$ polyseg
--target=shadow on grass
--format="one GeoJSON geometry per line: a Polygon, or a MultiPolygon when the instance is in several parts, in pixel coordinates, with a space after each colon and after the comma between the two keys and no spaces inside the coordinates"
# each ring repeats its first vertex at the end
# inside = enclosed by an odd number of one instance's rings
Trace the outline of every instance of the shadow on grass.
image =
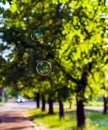
{"type": "Polygon", "coordinates": [[[72,126],[75,126],[75,121],[73,121],[73,117],[75,120],[76,116],[76,112],[72,110],[68,109],[65,111],[65,117],[64,118],[60,120],[59,116],[58,111],[53,114],[51,114],[51,115],[45,112],[36,112],[33,114],[34,115],[30,117],[32,121],[33,120],[37,120],[35,119],[39,120],[38,119],[40,120],[40,117],[43,121],[45,118],[46,126],[48,123],[48,127],[53,130],[75,130],[77,129],[72,129],[72,126]],[[63,124],[66,123],[66,126],[63,124]]]}
{"type": "MultiPolygon", "coordinates": [[[[60,121],[59,116],[58,112],[53,112],[55,113],[51,114],[44,112],[39,113],[41,112],[37,113],[30,117],[33,121],[34,119],[39,118],[43,118],[47,116],[51,116],[58,115],[58,121],[59,119],[60,121]]],[[[65,117],[66,115],[70,116],[70,119],[72,116],[72,119],[74,115],[75,117],[76,113],[74,109],[74,111],[69,109],[68,111],[68,108],[65,112],[65,117]]],[[[65,120],[65,118],[61,119],[64,120],[65,120]]]]}
{"type": "Polygon", "coordinates": [[[30,119],[33,120],[37,118],[43,118],[50,115],[51,116],[58,114],[56,113],[51,114],[47,113],[40,113],[38,114],[38,113],[32,116],[30,116],[30,119]]]}
{"type": "Polygon", "coordinates": [[[107,120],[108,122],[108,115],[107,114],[103,114],[102,112],[91,110],[86,110],[85,113],[86,113],[86,117],[88,117],[92,120],[98,120],[102,119],[103,120],[107,120]]]}

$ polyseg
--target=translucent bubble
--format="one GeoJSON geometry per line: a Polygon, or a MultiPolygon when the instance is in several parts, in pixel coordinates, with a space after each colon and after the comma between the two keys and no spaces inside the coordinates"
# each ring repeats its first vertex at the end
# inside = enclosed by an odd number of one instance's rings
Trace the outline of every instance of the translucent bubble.
{"type": "Polygon", "coordinates": [[[32,29],[31,36],[32,40],[37,41],[35,40],[42,41],[43,39],[43,33],[41,31],[34,29],[33,31],[32,29]]]}
{"type": "Polygon", "coordinates": [[[50,74],[51,72],[52,67],[50,63],[50,62],[43,60],[45,61],[41,60],[43,61],[39,61],[36,67],[37,73],[42,76],[46,76],[50,74]]]}

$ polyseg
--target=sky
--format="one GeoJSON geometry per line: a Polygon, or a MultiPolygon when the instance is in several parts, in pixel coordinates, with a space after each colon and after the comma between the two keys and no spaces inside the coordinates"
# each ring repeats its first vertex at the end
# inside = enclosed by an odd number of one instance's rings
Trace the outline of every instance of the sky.
{"type": "Polygon", "coordinates": [[[106,0],[106,5],[108,5],[108,0],[106,0]]]}
{"type": "Polygon", "coordinates": [[[3,8],[8,9],[10,7],[8,2],[6,2],[5,6],[1,1],[0,3],[0,7],[5,7],[3,8]]]}
{"type": "MultiPolygon", "coordinates": [[[[6,56],[11,53],[11,50],[6,50],[0,54],[4,57],[3,58],[7,59],[7,57],[6,56]]],[[[9,6],[10,8],[8,1],[4,6],[4,4],[0,2],[0,7],[4,7],[6,11],[8,8],[9,10],[9,6]]],[[[2,15],[1,13],[0,18],[0,28],[3,27],[2,20],[3,20],[2,15]]],[[[0,39],[0,44],[3,43],[2,39],[0,39]]],[[[6,44],[5,41],[4,44],[6,44]]],[[[1,33],[1,35],[2,35],[2,34],[1,33]]]]}

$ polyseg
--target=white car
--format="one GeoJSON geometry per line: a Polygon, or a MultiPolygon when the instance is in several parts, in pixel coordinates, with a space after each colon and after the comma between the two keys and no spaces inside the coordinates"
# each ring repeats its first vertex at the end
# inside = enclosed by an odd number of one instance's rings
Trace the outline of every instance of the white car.
{"type": "Polygon", "coordinates": [[[25,102],[25,98],[22,96],[18,95],[17,98],[17,100],[15,101],[20,102],[25,102]]]}
{"type": "Polygon", "coordinates": [[[23,98],[19,98],[18,97],[17,102],[25,102],[25,99],[23,98]]]}

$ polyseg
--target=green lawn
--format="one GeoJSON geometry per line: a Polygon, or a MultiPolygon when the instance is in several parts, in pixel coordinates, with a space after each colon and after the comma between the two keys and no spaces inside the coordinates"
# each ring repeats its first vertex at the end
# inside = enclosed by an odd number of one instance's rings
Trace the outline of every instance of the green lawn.
{"type": "Polygon", "coordinates": [[[0,106],[2,106],[6,104],[6,102],[0,102],[0,106]]]}
{"type": "MultiPolygon", "coordinates": [[[[57,112],[58,114],[58,109],[55,109],[55,114],[53,115],[48,115],[47,112],[41,112],[41,110],[39,109],[30,109],[32,110],[27,110],[26,113],[28,113],[37,124],[40,124],[44,126],[50,130],[78,130],[74,127],[76,127],[76,114],[75,110],[66,109],[65,112],[65,118],[61,120],[60,121],[58,116],[57,112]]],[[[103,115],[103,113],[95,111],[86,111],[86,128],[83,130],[108,130],[108,115],[103,115]]]]}

